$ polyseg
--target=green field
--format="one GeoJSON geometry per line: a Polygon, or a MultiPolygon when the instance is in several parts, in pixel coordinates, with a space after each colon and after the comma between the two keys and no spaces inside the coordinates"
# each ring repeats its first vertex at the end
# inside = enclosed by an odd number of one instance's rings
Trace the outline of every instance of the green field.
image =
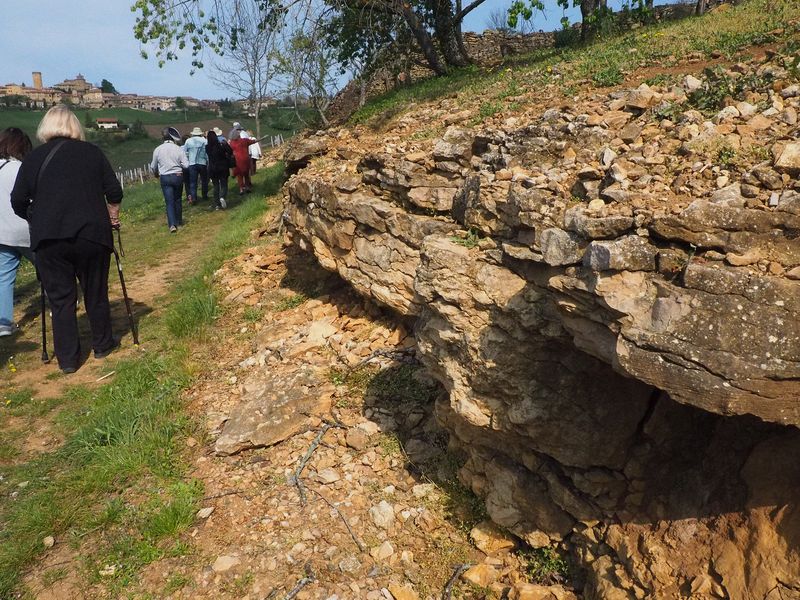
{"type": "MultiPolygon", "coordinates": [[[[111,108],[113,109],[90,110],[78,109],[74,111],[82,124],[86,122],[86,113],[88,112],[92,120],[99,118],[116,118],[125,124],[130,124],[139,119],[144,125],[157,124],[166,124],[185,119],[183,111],[158,111],[154,112],[127,108],[111,108]]],[[[44,110],[10,109],[1,109],[0,114],[0,129],[12,126],[21,128],[33,136],[41,119],[44,114],[44,110]]],[[[188,120],[204,120],[216,118],[216,113],[209,111],[187,111],[186,116],[188,120]]]]}
{"type": "MultiPolygon", "coordinates": [[[[127,108],[113,108],[97,110],[76,109],[75,113],[83,125],[87,122],[87,112],[92,123],[96,118],[117,118],[122,123],[127,125],[139,120],[144,125],[161,125],[213,120],[218,118],[214,111],[146,111],[127,108]]],[[[104,150],[115,170],[121,170],[140,167],[150,161],[154,148],[160,141],[153,138],[135,138],[123,140],[114,139],[113,133],[106,136],[101,132],[92,134],[92,142],[97,144],[104,150]]],[[[268,107],[261,116],[261,136],[282,134],[285,139],[289,138],[295,130],[299,130],[303,127],[291,108],[268,107]]],[[[10,127],[18,127],[27,132],[36,145],[35,132],[45,111],[39,110],[15,109],[0,109],[0,130],[10,127]]],[[[255,130],[255,119],[243,116],[222,119],[226,124],[238,120],[248,129],[255,130]]],[[[227,134],[228,127],[222,127],[227,134]]]]}

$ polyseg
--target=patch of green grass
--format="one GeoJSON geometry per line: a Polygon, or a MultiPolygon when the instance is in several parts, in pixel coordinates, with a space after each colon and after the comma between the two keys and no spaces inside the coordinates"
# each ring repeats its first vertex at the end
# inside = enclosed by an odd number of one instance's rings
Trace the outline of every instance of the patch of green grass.
{"type": "Polygon", "coordinates": [[[454,589],[454,597],[474,600],[495,600],[499,597],[490,588],[468,582],[454,589]]]}
{"type": "Polygon", "coordinates": [[[263,311],[260,307],[248,306],[243,309],[242,318],[245,322],[254,323],[261,320],[263,316],[263,311]]]}
{"type": "Polygon", "coordinates": [[[309,299],[306,295],[302,293],[294,294],[277,302],[274,307],[274,310],[280,312],[296,308],[304,303],[309,299]]]}
{"type": "Polygon", "coordinates": [[[16,390],[12,387],[7,391],[0,404],[0,416],[4,412],[10,415],[21,417],[25,416],[30,417],[38,417],[48,413],[60,404],[59,399],[50,398],[36,399],[34,390],[30,388],[25,388],[20,390],[16,390]]]}
{"type": "Polygon", "coordinates": [[[175,537],[192,523],[202,495],[202,485],[199,481],[178,482],[156,491],[150,500],[139,506],[133,506],[124,510],[118,530],[111,530],[113,541],[106,547],[91,557],[86,566],[95,582],[102,581],[112,590],[120,590],[130,584],[143,566],[165,557],[183,556],[189,552],[189,548],[185,543],[173,541],[175,537]],[[110,565],[114,565],[113,574],[106,568],[110,565]]]}
{"type": "Polygon", "coordinates": [[[42,576],[42,583],[45,588],[49,587],[61,580],[65,578],[68,572],[65,567],[59,567],[45,571],[42,576]]]}
{"type": "Polygon", "coordinates": [[[381,453],[385,457],[396,457],[402,455],[402,446],[398,436],[390,432],[381,434],[378,438],[378,447],[381,453]]]}
{"type": "Polygon", "coordinates": [[[735,149],[726,145],[719,148],[716,158],[718,163],[722,166],[727,168],[733,166],[737,157],[737,153],[735,149]]]}
{"type": "Polygon", "coordinates": [[[366,122],[376,116],[391,117],[398,113],[411,103],[430,100],[460,91],[472,83],[480,72],[480,68],[473,66],[454,70],[445,77],[430,78],[414,84],[388,93],[373,99],[355,113],[350,120],[356,123],[366,122]]]}
{"type": "Polygon", "coordinates": [[[612,87],[620,84],[623,80],[623,75],[618,65],[614,64],[607,64],[607,65],[596,70],[592,75],[592,80],[597,86],[604,87],[612,87]]]}
{"type": "Polygon", "coordinates": [[[172,304],[168,310],[165,317],[167,327],[170,333],[176,337],[183,338],[197,334],[216,319],[219,314],[218,300],[214,291],[205,279],[195,276],[180,286],[181,302],[172,304]]]}
{"type": "Polygon", "coordinates": [[[660,73],[655,75],[644,80],[644,84],[645,83],[650,86],[666,86],[672,84],[677,83],[678,79],[675,74],[665,73],[660,73]]]}
{"type": "Polygon", "coordinates": [[[21,454],[16,442],[21,438],[19,432],[13,432],[4,431],[0,436],[0,462],[7,462],[12,460],[21,454]]]}
{"type": "Polygon", "coordinates": [[[479,117],[481,121],[491,117],[498,113],[502,110],[502,105],[497,102],[485,102],[480,105],[479,112],[479,117]]]}
{"type": "Polygon", "coordinates": [[[465,486],[458,480],[457,475],[439,482],[440,489],[444,492],[445,509],[448,519],[464,532],[468,533],[477,524],[489,518],[484,501],[480,498],[470,489],[465,486]]]}
{"type": "Polygon", "coordinates": [[[168,596],[181,589],[190,583],[191,580],[188,576],[180,574],[174,574],[169,577],[163,589],[163,595],[168,596]]]}
{"type": "Polygon", "coordinates": [[[48,535],[61,536],[95,517],[98,503],[106,493],[131,484],[143,476],[175,477],[180,475],[181,465],[176,442],[188,423],[179,413],[179,391],[187,382],[181,366],[154,353],[118,364],[115,382],[97,390],[83,412],[78,428],[62,448],[9,473],[9,486],[24,479],[31,483],[19,493],[16,502],[0,507],[0,520],[4,525],[0,533],[0,597],[11,595],[24,566],[40,552],[42,539],[48,535]]]}
{"type": "Polygon", "coordinates": [[[249,573],[238,575],[229,580],[225,581],[221,586],[222,591],[233,595],[236,597],[241,597],[247,594],[254,581],[254,574],[250,571],[249,573]]]}
{"type": "Polygon", "coordinates": [[[376,367],[366,366],[355,369],[349,369],[331,368],[329,372],[329,379],[334,385],[341,386],[346,386],[350,393],[356,395],[363,395],[367,389],[377,372],[376,367]]]}
{"type": "Polygon", "coordinates": [[[3,399],[5,407],[12,409],[18,408],[31,402],[35,392],[30,388],[25,388],[20,390],[9,390],[5,395],[3,399]]]}

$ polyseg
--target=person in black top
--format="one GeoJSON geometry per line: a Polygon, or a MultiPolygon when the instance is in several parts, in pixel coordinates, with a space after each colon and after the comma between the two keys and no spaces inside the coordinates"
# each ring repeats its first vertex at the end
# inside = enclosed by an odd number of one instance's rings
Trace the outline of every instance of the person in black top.
{"type": "Polygon", "coordinates": [[[108,289],[108,276],[111,252],[113,248],[112,227],[119,227],[119,205],[123,196],[121,187],[108,160],[99,148],[84,141],[85,136],[79,121],[66,105],[56,105],[48,111],[39,125],[37,136],[43,144],[31,152],[22,163],[11,196],[13,212],[30,223],[31,247],[36,253],[37,265],[52,310],[54,346],[59,365],[66,374],[76,372],[80,359],[80,345],[75,309],[77,298],[76,278],[80,283],[92,331],[92,341],[95,357],[103,358],[120,344],[112,335],[108,289]]]}
{"type": "Polygon", "coordinates": [[[207,131],[207,141],[206,150],[208,161],[208,174],[213,186],[215,201],[215,208],[218,210],[227,208],[227,203],[225,197],[228,191],[228,180],[230,169],[230,163],[233,156],[232,150],[225,140],[220,140],[218,133],[214,130],[207,131]]]}

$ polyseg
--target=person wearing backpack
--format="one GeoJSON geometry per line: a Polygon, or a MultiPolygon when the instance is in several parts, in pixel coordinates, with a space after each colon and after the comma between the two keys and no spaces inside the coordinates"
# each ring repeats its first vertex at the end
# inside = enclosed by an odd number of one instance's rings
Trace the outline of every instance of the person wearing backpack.
{"type": "Polygon", "coordinates": [[[217,130],[209,130],[207,134],[206,152],[208,160],[208,174],[213,186],[214,192],[214,207],[218,210],[227,208],[227,203],[225,197],[228,193],[228,178],[232,164],[235,165],[235,160],[232,149],[224,139],[220,140],[221,134],[221,130],[218,135],[217,130]]]}
{"type": "Polygon", "coordinates": [[[22,160],[32,149],[31,139],[17,127],[10,127],[0,133],[0,337],[14,334],[18,330],[13,318],[14,290],[17,272],[22,256],[33,262],[33,255],[30,248],[29,228],[26,221],[15,215],[11,206],[10,197],[22,160]]]}

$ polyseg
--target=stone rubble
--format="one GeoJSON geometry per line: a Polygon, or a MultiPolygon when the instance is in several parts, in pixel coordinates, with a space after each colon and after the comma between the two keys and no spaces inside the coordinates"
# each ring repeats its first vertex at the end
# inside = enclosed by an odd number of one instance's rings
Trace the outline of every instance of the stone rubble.
{"type": "MultiPolygon", "coordinates": [[[[473,545],[467,534],[473,522],[466,504],[450,494],[470,494],[457,480],[456,466],[464,461],[449,454],[445,435],[435,418],[433,401],[442,391],[413,359],[416,343],[407,324],[360,297],[307,261],[308,256],[270,244],[253,246],[213,275],[224,297],[217,356],[219,371],[191,390],[189,400],[193,408],[206,417],[210,434],[209,453],[198,453],[192,475],[205,481],[205,498],[187,537],[194,549],[186,557],[160,560],[143,569],[139,591],[161,590],[171,576],[188,581],[169,598],[259,599],[288,594],[309,567],[317,580],[298,593],[300,599],[432,600],[439,597],[456,564],[486,565],[496,573],[491,585],[498,597],[530,584],[516,538],[488,523],[482,523],[472,535],[490,554],[473,545]],[[308,502],[303,506],[291,478],[325,422],[339,424],[326,432],[301,474],[308,502]],[[348,387],[347,373],[374,376],[362,391],[348,387]],[[287,399],[296,410],[286,410],[284,420],[268,417],[282,411],[287,399]],[[316,398],[315,402],[302,405],[302,398],[316,398]]],[[[461,578],[455,589],[467,589],[468,581],[461,578]]]]}

